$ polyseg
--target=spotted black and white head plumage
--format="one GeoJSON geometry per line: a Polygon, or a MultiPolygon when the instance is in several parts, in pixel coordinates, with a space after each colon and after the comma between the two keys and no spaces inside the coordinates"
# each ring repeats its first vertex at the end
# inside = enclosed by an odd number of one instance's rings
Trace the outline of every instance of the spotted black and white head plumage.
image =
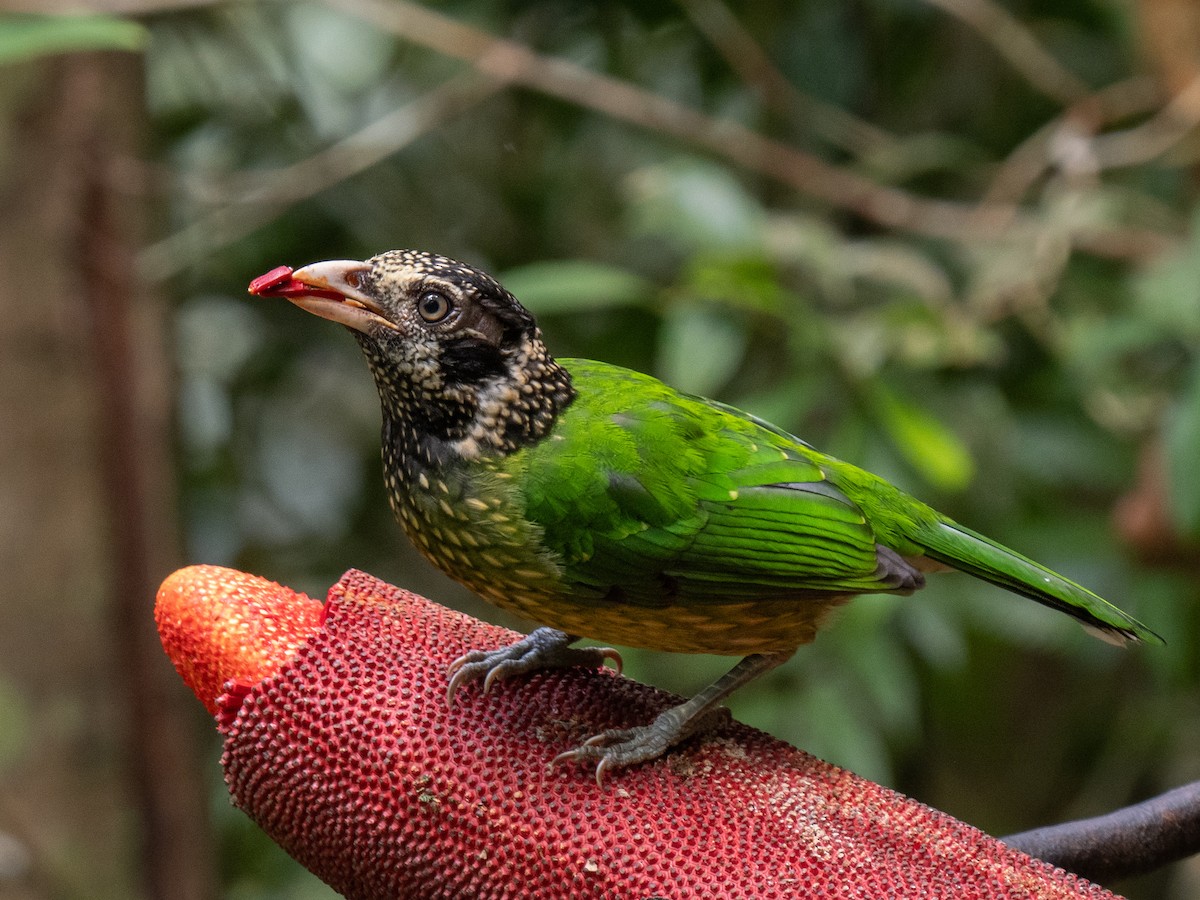
{"type": "Polygon", "coordinates": [[[379,388],[386,420],[403,431],[408,451],[431,457],[451,453],[470,458],[489,452],[507,453],[541,439],[574,395],[569,376],[548,354],[533,316],[489,274],[441,255],[397,249],[372,257],[354,277],[354,285],[373,304],[381,319],[369,328],[355,326],[354,330],[379,388]]]}

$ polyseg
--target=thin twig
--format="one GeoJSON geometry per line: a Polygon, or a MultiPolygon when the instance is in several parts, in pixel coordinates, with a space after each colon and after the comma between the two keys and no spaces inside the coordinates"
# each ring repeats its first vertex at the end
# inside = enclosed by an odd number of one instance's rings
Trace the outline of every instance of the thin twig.
{"type": "Polygon", "coordinates": [[[1139,165],[1169,152],[1200,125],[1200,74],[1171,99],[1156,115],[1135,127],[1094,138],[1094,155],[1099,166],[1106,169],[1139,165]]]}
{"type": "Polygon", "coordinates": [[[197,218],[187,226],[146,248],[138,261],[143,276],[151,280],[165,279],[188,267],[194,259],[237,241],[277,218],[282,211],[375,164],[500,90],[504,86],[469,73],[454,77],[414,101],[390,113],[327,148],[289,166],[248,176],[257,184],[227,204],[197,218]]]}
{"type": "Polygon", "coordinates": [[[1056,135],[1069,121],[1077,123],[1085,120],[1093,131],[1098,131],[1110,123],[1149,112],[1161,103],[1161,93],[1154,81],[1143,76],[1136,76],[1102,88],[1064,111],[1021,142],[997,168],[981,201],[987,204],[1015,204],[1056,163],[1049,149],[1056,135]]]}
{"type": "Polygon", "coordinates": [[[1029,29],[1010,13],[989,0],[925,0],[968,24],[1002,56],[1036,90],[1064,105],[1074,105],[1090,93],[1090,88],[1043,47],[1029,29]]]}
{"type": "Polygon", "coordinates": [[[802,118],[805,126],[832,145],[858,156],[874,152],[895,141],[895,137],[882,129],[835,106],[820,101],[796,88],[783,74],[760,45],[726,5],[719,0],[676,0],[694,25],[707,39],[745,83],[761,92],[766,102],[779,112],[793,119],[802,118]]]}

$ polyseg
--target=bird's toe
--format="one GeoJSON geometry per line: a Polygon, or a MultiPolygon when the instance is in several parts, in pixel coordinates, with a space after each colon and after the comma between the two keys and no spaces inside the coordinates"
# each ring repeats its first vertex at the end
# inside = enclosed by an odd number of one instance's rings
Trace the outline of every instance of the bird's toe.
{"type": "Polygon", "coordinates": [[[583,667],[602,667],[607,660],[614,661],[618,674],[623,666],[621,656],[615,649],[606,647],[574,648],[570,646],[576,637],[551,628],[539,628],[524,638],[506,647],[490,651],[473,650],[453,661],[447,669],[448,677],[447,700],[451,705],[459,688],[472,681],[483,680],[482,690],[486,694],[495,683],[519,675],[550,668],[583,667]]]}

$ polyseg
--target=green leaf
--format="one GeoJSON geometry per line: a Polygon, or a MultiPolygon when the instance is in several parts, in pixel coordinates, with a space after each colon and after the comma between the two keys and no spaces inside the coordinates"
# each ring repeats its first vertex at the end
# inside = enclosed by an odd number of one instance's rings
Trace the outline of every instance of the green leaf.
{"type": "Polygon", "coordinates": [[[872,399],[877,418],[902,456],[925,478],[933,485],[941,489],[955,491],[964,489],[972,480],[974,473],[974,461],[966,445],[948,428],[927,411],[880,384],[874,388],[872,399]]]}
{"type": "Polygon", "coordinates": [[[0,16],[0,64],[14,63],[50,54],[94,50],[140,50],[146,42],[149,31],[136,22],[114,17],[85,15],[49,16],[9,14],[0,16]]]}
{"type": "Polygon", "coordinates": [[[631,207],[635,232],[662,236],[679,245],[693,249],[718,248],[728,252],[731,248],[756,249],[762,246],[766,217],[761,204],[726,167],[708,161],[685,158],[643,169],[631,180],[631,207]]]}
{"type": "Polygon", "coordinates": [[[1197,475],[1197,468],[1200,457],[1200,367],[1198,367],[1189,387],[1183,394],[1167,420],[1165,428],[1165,447],[1171,514],[1177,526],[1188,535],[1200,535],[1200,479],[1197,475]]]}
{"type": "Polygon", "coordinates": [[[653,287],[648,280],[619,267],[587,261],[547,261],[528,265],[506,272],[500,279],[507,289],[537,315],[571,313],[634,304],[652,293],[653,287]]]}
{"type": "Polygon", "coordinates": [[[749,338],[740,321],[715,305],[677,304],[667,310],[659,335],[657,367],[663,380],[680,390],[703,395],[713,394],[730,379],[743,359],[749,338]]]}
{"type": "Polygon", "coordinates": [[[692,296],[721,302],[735,308],[760,312],[777,313],[785,306],[785,295],[781,285],[780,273],[774,264],[757,254],[732,255],[723,250],[712,254],[700,253],[693,257],[686,269],[682,290],[692,296]]]}

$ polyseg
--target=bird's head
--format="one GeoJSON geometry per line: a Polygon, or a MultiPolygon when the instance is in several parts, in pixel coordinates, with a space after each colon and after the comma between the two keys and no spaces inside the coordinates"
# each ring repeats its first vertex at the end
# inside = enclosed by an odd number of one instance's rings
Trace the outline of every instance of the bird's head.
{"type": "Polygon", "coordinates": [[[294,271],[283,266],[251,282],[250,293],[260,296],[283,296],[306,311],[350,327],[358,340],[379,388],[385,415],[405,423],[417,423],[449,440],[464,439],[510,448],[541,436],[556,413],[572,396],[568,375],[548,356],[534,317],[488,273],[443,256],[411,250],[393,250],[363,261],[333,260],[310,264],[294,271]]]}

